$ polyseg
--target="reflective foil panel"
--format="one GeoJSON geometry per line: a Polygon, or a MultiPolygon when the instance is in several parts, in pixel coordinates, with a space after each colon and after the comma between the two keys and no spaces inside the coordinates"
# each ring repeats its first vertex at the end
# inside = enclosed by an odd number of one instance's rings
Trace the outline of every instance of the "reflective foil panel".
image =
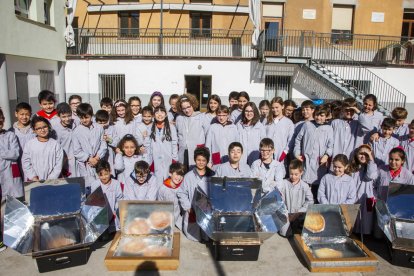
{"type": "Polygon", "coordinates": [[[391,183],[388,189],[388,196],[387,203],[390,214],[396,218],[410,220],[414,220],[414,185],[406,185],[394,183],[391,183]]]}
{"type": "Polygon", "coordinates": [[[4,221],[4,230],[3,241],[5,245],[17,251],[22,254],[26,254],[31,252],[33,247],[33,226],[35,219],[26,205],[14,198],[9,196],[7,196],[6,206],[5,210],[4,221]]]}
{"type": "Polygon", "coordinates": [[[30,204],[30,209],[33,215],[38,216],[47,216],[65,214],[79,212],[81,207],[81,202],[82,198],[80,184],[67,184],[57,186],[49,185],[41,186],[31,189],[30,204]]]}

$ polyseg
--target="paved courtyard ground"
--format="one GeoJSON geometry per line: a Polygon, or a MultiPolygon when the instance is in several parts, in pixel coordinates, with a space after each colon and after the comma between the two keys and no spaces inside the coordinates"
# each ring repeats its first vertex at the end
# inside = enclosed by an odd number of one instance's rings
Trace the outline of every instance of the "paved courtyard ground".
{"type": "MultiPolygon", "coordinates": [[[[293,240],[288,240],[277,235],[275,235],[267,241],[261,246],[259,260],[255,262],[218,262],[213,259],[208,248],[205,245],[188,241],[182,234],[181,239],[181,246],[180,265],[178,271],[140,272],[108,272],[104,264],[104,258],[107,252],[110,242],[97,244],[95,249],[90,257],[89,262],[85,265],[47,273],[42,273],[42,275],[56,275],[63,276],[68,275],[72,276],[89,275],[99,276],[108,275],[204,275],[247,275],[252,276],[275,275],[311,275],[305,266],[302,259],[299,259],[294,247],[293,240]]],[[[28,275],[39,275],[36,265],[30,256],[23,256],[11,249],[8,249],[0,254],[0,275],[11,275],[15,276],[28,275]]],[[[384,275],[389,276],[414,275],[414,269],[405,268],[394,266],[389,263],[389,257],[385,241],[368,240],[366,244],[380,260],[376,273],[339,273],[331,275],[384,275]]],[[[325,273],[321,275],[329,275],[325,273]]]]}

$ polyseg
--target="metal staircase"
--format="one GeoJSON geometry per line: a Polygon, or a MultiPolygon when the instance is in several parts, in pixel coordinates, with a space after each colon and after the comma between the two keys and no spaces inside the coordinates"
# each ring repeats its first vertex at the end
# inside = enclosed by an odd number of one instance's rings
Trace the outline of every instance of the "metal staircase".
{"type": "MultiPolygon", "coordinates": [[[[326,36],[319,36],[307,32],[304,40],[303,35],[298,39],[286,37],[280,37],[277,43],[282,50],[279,57],[285,58],[287,64],[291,58],[300,58],[306,60],[300,66],[304,71],[318,79],[341,97],[344,98],[350,97],[354,98],[361,104],[365,95],[370,94],[376,95],[379,103],[379,110],[387,115],[396,107],[401,106],[405,106],[406,96],[360,63],[349,56],[346,53],[332,45],[326,36]],[[301,41],[298,51],[292,51],[292,41],[301,41]],[[303,43],[303,41],[308,41],[308,43],[303,43]],[[301,53],[297,56],[295,53],[301,53]]],[[[259,61],[268,62],[275,60],[274,56],[266,56],[264,34],[262,32],[261,47],[258,52],[259,61]]],[[[338,98],[338,95],[332,95],[332,98],[338,98]]]]}

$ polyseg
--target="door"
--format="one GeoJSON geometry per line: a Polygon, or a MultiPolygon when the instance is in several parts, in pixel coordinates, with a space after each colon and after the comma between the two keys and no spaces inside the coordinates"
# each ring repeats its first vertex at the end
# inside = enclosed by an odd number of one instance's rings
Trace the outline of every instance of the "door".
{"type": "Polygon", "coordinates": [[[208,98],[211,94],[211,83],[212,77],[210,76],[191,76],[187,75],[186,77],[185,75],[185,87],[186,93],[188,93],[192,94],[196,97],[200,104],[198,111],[199,110],[205,111],[206,107],[208,98]]]}
{"type": "Polygon", "coordinates": [[[281,38],[282,32],[282,18],[264,18],[263,27],[265,34],[265,42],[264,40],[265,48],[265,54],[268,55],[281,55],[282,53],[282,46],[281,42],[282,42],[281,38]]]}

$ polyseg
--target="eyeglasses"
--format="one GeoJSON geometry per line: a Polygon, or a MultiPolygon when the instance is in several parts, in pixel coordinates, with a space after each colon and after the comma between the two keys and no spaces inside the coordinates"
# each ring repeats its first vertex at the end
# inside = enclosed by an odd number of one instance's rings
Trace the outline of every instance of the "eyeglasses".
{"type": "Polygon", "coordinates": [[[146,179],[148,176],[148,174],[143,174],[145,175],[136,175],[136,178],[139,179],[146,179]]]}
{"type": "Polygon", "coordinates": [[[33,129],[36,131],[44,130],[50,128],[47,126],[42,126],[44,127],[40,127],[33,129]]]}

